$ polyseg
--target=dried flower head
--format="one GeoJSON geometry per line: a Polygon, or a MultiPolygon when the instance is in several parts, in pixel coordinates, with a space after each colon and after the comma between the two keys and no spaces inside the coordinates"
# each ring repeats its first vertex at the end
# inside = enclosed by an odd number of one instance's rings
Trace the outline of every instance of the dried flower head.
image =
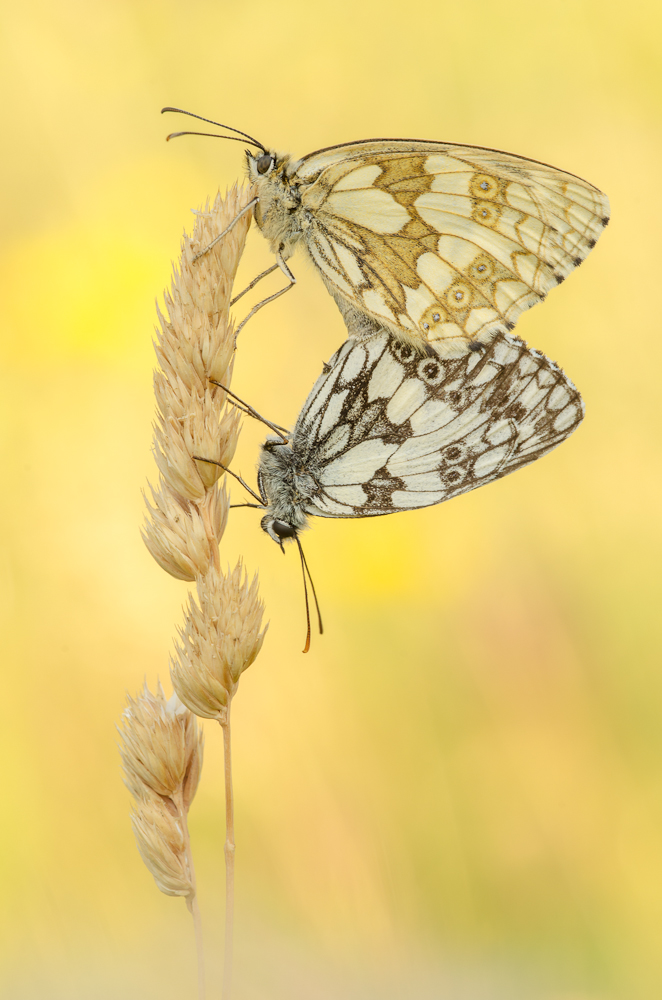
{"type": "Polygon", "coordinates": [[[139,852],[146,866],[154,878],[158,888],[164,893],[169,895],[192,897],[195,892],[194,880],[188,861],[183,817],[172,816],[162,800],[155,798],[150,798],[136,803],[131,816],[131,821],[139,852]]]}
{"type": "MultiPolygon", "coordinates": [[[[224,472],[217,464],[227,467],[234,456],[239,433],[240,413],[233,405],[222,407],[222,396],[215,400],[214,386],[210,384],[195,400],[191,400],[189,413],[178,417],[173,412],[161,413],[155,427],[153,453],[160,472],[172,491],[194,501],[199,501],[224,472]],[[197,462],[193,456],[202,456],[210,462],[197,462]]],[[[163,372],[157,372],[154,379],[157,386],[163,382],[163,372]]],[[[162,398],[168,394],[164,390],[162,398]]]]}
{"type": "Polygon", "coordinates": [[[223,535],[228,518],[229,499],[224,487],[209,492],[208,503],[199,507],[180,496],[173,495],[161,481],[159,488],[150,487],[153,504],[145,497],[148,512],[141,533],[148,550],[159,565],[174,577],[191,582],[198,576],[205,574],[214,563],[218,548],[218,541],[223,535]]]}
{"type": "Polygon", "coordinates": [[[155,695],[146,686],[136,699],[129,697],[122,719],[120,750],[125,782],[134,799],[132,822],[139,852],[162,892],[172,895],[194,896],[195,879],[188,849],[187,813],[197,788],[202,764],[203,740],[195,717],[182,703],[175,693],[167,700],[159,682],[155,695]]]}
{"type": "Polygon", "coordinates": [[[187,810],[195,794],[202,764],[203,736],[198,731],[196,719],[174,693],[167,701],[159,681],[155,695],[150,692],[146,684],[137,699],[129,698],[122,717],[121,740],[120,748],[126,784],[136,799],[147,799],[152,794],[173,799],[181,793],[183,806],[187,810]]]}
{"type": "Polygon", "coordinates": [[[246,213],[221,242],[195,260],[196,253],[210,244],[250,200],[251,192],[235,187],[223,200],[219,194],[212,207],[197,213],[193,236],[184,235],[181,258],[174,272],[170,290],[165,295],[165,312],[160,311],[155,346],[159,366],[153,377],[157,408],[152,451],[161,477],[157,488],[152,488],[153,507],[147,500],[147,516],[142,535],[151,554],[166,571],[181,579],[193,580],[218,562],[218,546],[226,524],[227,498],[219,499],[217,482],[234,456],[239,433],[240,413],[216,381],[228,386],[232,375],[235,345],[234,325],[229,315],[232,287],[250,223],[250,213],[246,213]]]}
{"type": "Polygon", "coordinates": [[[264,607],[258,596],[257,576],[249,583],[240,560],[234,570],[226,575],[214,568],[197,582],[198,602],[191,596],[185,620],[171,665],[172,684],[181,699],[196,715],[221,721],[234,694],[241,674],[255,659],[261,648],[267,628],[260,632],[264,607]]]}

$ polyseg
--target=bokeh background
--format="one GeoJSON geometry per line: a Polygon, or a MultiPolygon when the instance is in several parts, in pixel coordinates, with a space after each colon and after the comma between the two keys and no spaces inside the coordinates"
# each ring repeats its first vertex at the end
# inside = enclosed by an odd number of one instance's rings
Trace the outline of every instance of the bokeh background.
{"type": "MultiPolygon", "coordinates": [[[[654,0],[624,6],[587,0],[489,2],[338,0],[334,4],[150,0],[26,0],[3,11],[0,292],[1,364],[0,618],[2,622],[0,886],[0,995],[14,1000],[194,997],[194,951],[185,903],[159,894],[133,847],[113,728],[128,692],[163,677],[187,587],[159,571],[139,540],[143,485],[155,473],[150,454],[154,312],[193,209],[243,174],[242,146],[192,137],[165,145],[164,135],[188,122],[158,112],[167,103],[220,119],[296,155],[346,140],[385,135],[446,139],[512,150],[583,175],[611,195],[613,220],[591,257],[546,303],[523,316],[517,332],[561,363],[586,396],[586,423],[557,452],[518,474],[440,507],[364,522],[318,521],[305,539],[328,629],[304,658],[301,580],[296,554],[281,555],[251,510],[235,511],[223,544],[225,557],[259,571],[271,626],[263,653],[243,680],[234,711],[238,847],[236,1000],[401,1000],[646,1000],[662,995],[662,661],[660,654],[660,318],[661,6],[654,0]]],[[[277,422],[291,424],[323,362],[345,335],[339,315],[317,276],[297,259],[298,288],[255,318],[242,336],[233,388],[277,422]]],[[[210,997],[219,996],[223,820],[220,734],[208,725],[205,773],[191,819],[211,971],[210,997]]],[[[266,242],[252,230],[238,286],[271,262],[266,242]]],[[[246,425],[235,466],[251,478],[263,430],[246,425]]]]}

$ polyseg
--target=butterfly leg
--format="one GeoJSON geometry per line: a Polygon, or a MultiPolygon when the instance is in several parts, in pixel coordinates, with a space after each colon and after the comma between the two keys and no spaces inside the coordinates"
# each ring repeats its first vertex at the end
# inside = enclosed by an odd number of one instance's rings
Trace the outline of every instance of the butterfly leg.
{"type": "Polygon", "coordinates": [[[239,220],[239,219],[256,205],[259,199],[256,197],[249,202],[234,218],[224,231],[214,238],[211,243],[207,245],[204,249],[195,254],[192,259],[194,262],[204,255],[220,241],[223,237],[229,233],[239,220]]]}
{"type": "Polygon", "coordinates": [[[229,390],[221,383],[213,379],[209,379],[213,384],[218,386],[224,390],[232,399],[234,405],[243,412],[251,416],[261,422],[274,431],[277,435],[283,439],[283,443],[287,444],[288,440],[286,435],[289,431],[285,428],[275,424],[260,415],[255,409],[229,390]]]}
{"type": "Polygon", "coordinates": [[[194,460],[214,464],[221,468],[227,473],[235,478],[247,491],[250,495],[260,503],[261,507],[265,507],[265,503],[264,499],[253,491],[251,487],[238,475],[218,461],[200,456],[193,455],[194,460]]]}
{"type": "Polygon", "coordinates": [[[278,262],[261,273],[250,282],[248,286],[231,300],[230,305],[231,307],[233,305],[248,292],[263,278],[279,267],[278,262]]]}
{"type": "Polygon", "coordinates": [[[296,283],[296,279],[290,270],[279,252],[277,255],[277,264],[289,280],[289,284],[280,290],[256,304],[238,326],[235,333],[235,337],[237,336],[249,320],[265,305],[273,301],[292,288],[296,283]]]}

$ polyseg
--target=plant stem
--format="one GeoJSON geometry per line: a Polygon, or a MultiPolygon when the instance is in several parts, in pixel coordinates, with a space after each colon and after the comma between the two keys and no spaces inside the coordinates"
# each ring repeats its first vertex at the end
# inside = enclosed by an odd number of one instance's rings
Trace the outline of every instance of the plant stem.
{"type": "Polygon", "coordinates": [[[235,852],[234,829],[234,810],[232,776],[230,715],[230,704],[228,704],[226,715],[221,724],[223,731],[226,816],[226,838],[224,847],[226,876],[225,944],[224,951],[224,965],[222,995],[222,1000],[230,1000],[232,977],[234,908],[234,870],[235,852]]]}
{"type": "Polygon", "coordinates": [[[198,902],[197,895],[187,902],[193,919],[196,945],[198,980],[198,1000],[205,1000],[205,974],[201,916],[198,902]]]}
{"type": "Polygon", "coordinates": [[[198,1000],[205,1000],[205,968],[201,916],[197,896],[197,886],[189,835],[187,810],[184,805],[183,797],[181,790],[174,798],[180,814],[182,823],[186,858],[193,890],[192,896],[186,898],[186,904],[193,919],[197,960],[198,1000]]]}

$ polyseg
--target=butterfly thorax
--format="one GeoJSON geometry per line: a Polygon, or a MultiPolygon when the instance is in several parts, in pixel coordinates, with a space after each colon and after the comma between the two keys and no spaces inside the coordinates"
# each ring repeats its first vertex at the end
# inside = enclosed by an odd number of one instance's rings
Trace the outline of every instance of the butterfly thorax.
{"type": "Polygon", "coordinates": [[[304,462],[301,455],[289,445],[285,445],[279,438],[269,437],[262,446],[258,474],[258,481],[260,492],[266,503],[267,513],[263,519],[262,528],[275,540],[280,542],[280,537],[275,537],[271,530],[274,520],[291,526],[295,534],[309,526],[305,507],[314,497],[320,489],[310,462],[304,462]]]}
{"type": "Polygon", "coordinates": [[[248,177],[256,187],[259,200],[255,208],[255,221],[270,244],[272,252],[281,254],[284,259],[291,257],[305,230],[308,220],[308,213],[302,209],[300,187],[296,172],[300,161],[293,161],[291,156],[271,151],[261,157],[255,157],[247,153],[248,177]],[[267,156],[271,158],[272,165],[266,173],[261,173],[258,167],[267,156]]]}

